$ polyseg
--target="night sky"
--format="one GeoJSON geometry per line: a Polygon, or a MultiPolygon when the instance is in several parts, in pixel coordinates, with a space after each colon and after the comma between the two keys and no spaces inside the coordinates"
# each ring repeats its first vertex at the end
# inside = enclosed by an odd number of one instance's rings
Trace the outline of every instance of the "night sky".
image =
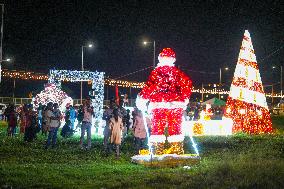
{"type": "MultiPolygon", "coordinates": [[[[272,65],[278,66],[283,65],[284,59],[284,3],[280,1],[225,1],[142,1],[133,0],[125,1],[101,1],[89,0],[73,1],[63,0],[59,1],[19,0],[6,0],[5,5],[3,49],[3,55],[14,59],[13,64],[3,63],[3,68],[10,69],[34,71],[48,73],[49,68],[79,70],[81,66],[81,47],[91,41],[96,48],[85,50],[84,61],[85,69],[102,71],[112,78],[116,78],[153,65],[153,48],[150,43],[147,47],[142,44],[143,40],[156,41],[156,57],[163,47],[172,47],[176,53],[177,60],[176,65],[190,76],[195,86],[199,86],[203,83],[219,82],[219,68],[229,67],[230,71],[222,73],[223,81],[230,85],[241,45],[244,30],[248,29],[251,34],[253,44],[261,72],[262,81],[265,85],[278,82],[280,78],[280,70],[272,70],[272,65]]],[[[146,81],[150,71],[148,70],[121,78],[126,80],[141,81],[146,81]]],[[[11,93],[9,81],[4,79],[1,85],[1,95],[11,93]]],[[[32,90],[39,85],[43,88],[43,82],[27,82],[17,81],[32,90]]],[[[16,95],[23,96],[22,89],[16,89],[16,95]]]]}

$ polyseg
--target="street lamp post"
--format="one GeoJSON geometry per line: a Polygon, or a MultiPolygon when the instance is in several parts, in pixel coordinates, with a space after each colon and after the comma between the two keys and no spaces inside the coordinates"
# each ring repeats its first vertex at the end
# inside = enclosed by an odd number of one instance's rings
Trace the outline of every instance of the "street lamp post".
{"type": "MultiPolygon", "coordinates": [[[[283,67],[281,64],[280,69],[280,90],[281,98],[282,100],[283,90],[283,67]]],[[[275,69],[276,67],[277,66],[273,66],[272,69],[275,69]]]]}
{"type": "Polygon", "coordinates": [[[2,62],[10,62],[12,60],[9,58],[6,59],[2,60],[4,59],[0,59],[0,84],[1,82],[1,76],[2,68],[1,70],[2,62]]]}
{"type": "MultiPolygon", "coordinates": [[[[219,68],[219,83],[221,87],[222,84],[222,68],[219,68]]],[[[223,69],[227,70],[230,68],[226,67],[223,69]]],[[[219,100],[220,98],[220,92],[219,94],[219,100]]]]}
{"type": "Polygon", "coordinates": [[[156,65],[155,64],[155,39],[153,42],[153,55],[154,53],[153,58],[153,69],[154,69],[156,65]]]}
{"type": "Polygon", "coordinates": [[[2,48],[3,50],[2,45],[3,33],[3,29],[4,15],[4,4],[0,4],[2,9],[1,10],[1,30],[0,43],[1,47],[0,48],[0,84],[1,82],[1,74],[2,70],[1,68],[1,64],[3,60],[1,59],[3,58],[2,53],[2,48]]]}
{"type": "Polygon", "coordinates": [[[13,78],[13,101],[15,104],[15,93],[16,83],[15,78],[13,78]]]}
{"type": "Polygon", "coordinates": [[[222,80],[222,68],[220,68],[219,71],[219,84],[221,84],[222,80]]]}
{"type": "Polygon", "coordinates": [[[202,89],[201,94],[201,100],[203,103],[204,99],[204,95],[203,92],[204,86],[202,82],[202,87],[201,91],[202,89]]]}
{"type": "Polygon", "coordinates": [[[143,44],[146,45],[149,43],[153,43],[153,67],[154,69],[156,65],[155,62],[155,48],[156,44],[155,46],[155,40],[152,42],[144,41],[143,44]]]}
{"type": "MultiPolygon", "coordinates": [[[[81,46],[81,70],[84,71],[84,48],[89,47],[87,48],[92,48],[93,46],[93,44],[89,44],[88,46],[81,46]]],[[[82,99],[83,89],[83,81],[81,81],[81,85],[80,98],[80,102],[82,105],[82,101],[83,97],[82,99]]]]}
{"type": "Polygon", "coordinates": [[[282,79],[283,75],[283,67],[281,64],[280,69],[281,74],[280,77],[281,75],[280,79],[280,83],[281,87],[280,85],[281,91],[281,98],[282,100],[283,90],[283,82],[282,84],[283,80],[283,77],[282,79]]]}

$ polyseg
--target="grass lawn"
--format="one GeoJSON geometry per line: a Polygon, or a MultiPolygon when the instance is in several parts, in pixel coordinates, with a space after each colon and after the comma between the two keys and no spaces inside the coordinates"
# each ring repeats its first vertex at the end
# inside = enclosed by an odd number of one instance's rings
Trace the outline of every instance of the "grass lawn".
{"type": "MultiPolygon", "coordinates": [[[[6,137],[6,130],[5,123],[0,123],[0,188],[114,188],[284,188],[284,117],[273,117],[273,126],[278,130],[272,135],[264,135],[252,136],[241,134],[228,137],[194,137],[197,143],[202,157],[200,164],[195,166],[190,169],[176,168],[147,168],[140,165],[131,164],[130,159],[133,154],[132,141],[131,137],[127,138],[125,143],[122,148],[122,156],[120,160],[116,160],[113,155],[107,157],[103,156],[102,143],[102,139],[93,139],[93,148],[89,151],[83,151],[78,148],[78,138],[63,139],[59,137],[58,147],[55,149],[44,150],[43,148],[45,137],[39,136],[35,142],[29,143],[24,143],[21,135],[11,138],[6,137]]],[[[186,138],[186,145],[190,153],[190,141],[186,138]]]]}

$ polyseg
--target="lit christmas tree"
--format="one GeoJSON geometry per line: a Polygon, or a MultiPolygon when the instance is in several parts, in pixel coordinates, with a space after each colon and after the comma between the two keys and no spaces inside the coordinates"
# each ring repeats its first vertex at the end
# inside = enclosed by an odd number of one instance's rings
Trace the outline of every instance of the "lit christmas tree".
{"type": "Polygon", "coordinates": [[[146,103],[149,101],[148,111],[152,113],[152,122],[151,135],[149,139],[150,142],[154,148],[154,154],[184,154],[183,145],[184,137],[181,130],[183,109],[185,109],[191,94],[192,81],[184,73],[174,66],[175,58],[175,52],[169,48],[164,48],[159,55],[159,62],[156,68],[152,71],[146,84],[140,93],[141,99],[138,96],[137,107],[142,110],[146,110],[146,103]]]}
{"type": "Polygon", "coordinates": [[[257,62],[249,32],[245,30],[241,48],[233,79],[230,90],[229,96],[227,100],[225,112],[224,116],[232,119],[234,123],[233,128],[233,132],[238,132],[242,131],[251,134],[272,133],[272,124],[261,79],[257,62]]]}

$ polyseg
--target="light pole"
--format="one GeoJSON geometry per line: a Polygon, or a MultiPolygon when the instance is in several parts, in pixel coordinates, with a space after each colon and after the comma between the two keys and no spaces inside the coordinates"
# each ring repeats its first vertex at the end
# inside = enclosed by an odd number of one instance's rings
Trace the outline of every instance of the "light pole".
{"type": "Polygon", "coordinates": [[[16,85],[15,78],[13,78],[13,102],[16,103],[14,102],[15,96],[15,89],[16,85]]]}
{"type": "Polygon", "coordinates": [[[1,58],[0,61],[0,84],[1,82],[1,72],[2,70],[1,71],[2,62],[10,62],[11,60],[12,59],[8,58],[4,60],[1,58]]]}
{"type": "MultiPolygon", "coordinates": [[[[283,90],[283,67],[281,64],[280,69],[280,90],[281,98],[282,100],[283,90]]],[[[272,69],[275,69],[276,67],[277,66],[273,66],[272,69]]]]}
{"type": "Polygon", "coordinates": [[[283,77],[282,79],[283,75],[283,67],[281,64],[280,69],[281,74],[280,77],[280,83],[281,87],[280,85],[281,91],[281,98],[282,100],[283,90],[283,82],[282,84],[283,80],[283,77]]]}
{"type": "Polygon", "coordinates": [[[152,42],[144,41],[143,44],[146,45],[149,43],[153,43],[153,69],[154,69],[156,64],[155,63],[155,40],[152,42]]]}
{"type": "MultiPolygon", "coordinates": [[[[219,83],[221,87],[222,84],[222,68],[219,68],[219,83]]],[[[227,67],[224,68],[226,71],[230,69],[227,67]]],[[[220,92],[219,94],[219,100],[220,98],[220,92]]]]}
{"type": "Polygon", "coordinates": [[[4,15],[4,4],[0,4],[2,9],[1,10],[1,30],[0,45],[1,45],[0,50],[0,84],[1,82],[1,74],[2,70],[1,68],[1,64],[3,60],[1,59],[3,58],[2,53],[2,48],[3,50],[2,45],[3,33],[3,29],[4,15]]]}
{"type": "MultiPolygon", "coordinates": [[[[93,46],[93,44],[90,44],[86,46],[81,46],[81,70],[84,71],[84,48],[92,48],[93,46]]],[[[82,99],[83,87],[83,81],[81,81],[81,87],[80,98],[80,102],[82,105],[82,101],[83,97],[82,99]]]]}
{"type": "Polygon", "coordinates": [[[201,93],[202,91],[201,97],[201,101],[204,102],[204,97],[203,90],[204,86],[202,82],[202,87],[201,91],[202,89],[201,93]]]}

